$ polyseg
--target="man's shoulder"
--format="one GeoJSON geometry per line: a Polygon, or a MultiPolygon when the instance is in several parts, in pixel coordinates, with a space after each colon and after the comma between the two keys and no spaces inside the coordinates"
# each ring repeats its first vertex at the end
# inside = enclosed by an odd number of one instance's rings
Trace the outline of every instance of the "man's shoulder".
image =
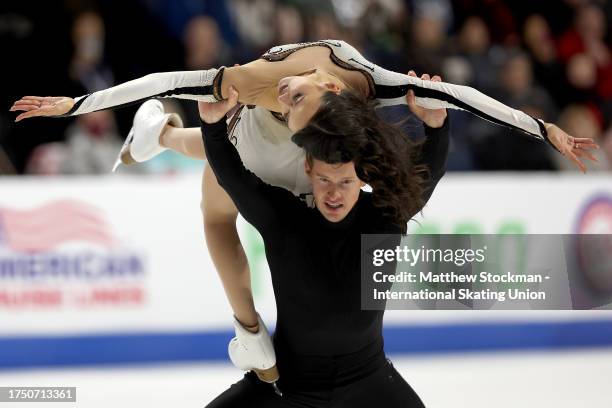
{"type": "Polygon", "coordinates": [[[402,234],[406,230],[401,228],[390,214],[382,208],[376,206],[374,200],[374,196],[371,192],[363,191],[360,194],[359,203],[362,215],[361,217],[364,233],[377,234],[402,234]]]}

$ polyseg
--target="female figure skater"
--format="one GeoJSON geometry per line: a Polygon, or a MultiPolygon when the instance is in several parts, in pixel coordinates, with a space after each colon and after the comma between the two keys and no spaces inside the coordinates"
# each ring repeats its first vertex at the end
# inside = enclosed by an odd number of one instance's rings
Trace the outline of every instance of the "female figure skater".
{"type": "MultiPolygon", "coordinates": [[[[417,116],[424,121],[427,137],[421,151],[422,158],[432,173],[424,185],[412,158],[410,147],[401,131],[378,120],[372,103],[348,91],[335,100],[341,115],[315,114],[310,124],[293,136],[294,141],[306,150],[305,171],[312,185],[314,199],[312,207],[285,189],[268,185],[245,168],[238,153],[228,137],[224,115],[236,102],[238,94],[230,90],[229,100],[221,104],[200,103],[204,144],[208,160],[220,184],[227,192],[242,214],[263,236],[277,307],[277,322],[274,341],[280,378],[278,383],[282,396],[250,372],[209,404],[208,408],[243,407],[304,407],[355,408],[380,406],[390,408],[423,407],[422,401],[384,356],[382,332],[383,311],[361,311],[360,236],[364,233],[397,234],[397,245],[401,234],[406,232],[407,221],[420,209],[443,173],[449,140],[445,109],[416,111],[417,116]],[[373,186],[373,194],[360,191],[365,182],[373,186]]],[[[251,335],[237,322],[238,338],[235,347],[257,360],[265,359],[265,351],[271,350],[264,326],[256,335],[251,335]]],[[[323,106],[334,97],[323,96],[323,106]]]]}
{"type": "MultiPolygon", "coordinates": [[[[318,109],[322,95],[329,91],[338,93],[347,88],[372,99],[378,99],[380,106],[405,103],[406,91],[411,90],[415,93],[417,105],[428,108],[449,108],[466,110],[489,121],[513,128],[550,143],[579,167],[585,169],[577,157],[591,158],[587,151],[592,139],[580,141],[568,135],[553,124],[547,124],[520,111],[511,108],[469,87],[439,82],[425,82],[415,76],[401,74],[386,70],[368,61],[355,49],[345,42],[336,40],[323,40],[315,42],[285,45],[272,48],[259,59],[243,66],[195,71],[172,72],[152,74],[111,88],[76,98],[27,96],[16,102],[10,111],[24,111],[15,120],[39,116],[71,116],[143,101],[151,98],[172,97],[209,102],[221,101],[227,97],[230,85],[239,91],[242,104],[261,106],[272,112],[282,113],[290,130],[294,132],[304,127],[318,109]],[[287,86],[295,75],[303,77],[301,82],[293,81],[292,87],[287,86]]],[[[131,151],[133,159],[139,161],[141,152],[131,151]]]]}

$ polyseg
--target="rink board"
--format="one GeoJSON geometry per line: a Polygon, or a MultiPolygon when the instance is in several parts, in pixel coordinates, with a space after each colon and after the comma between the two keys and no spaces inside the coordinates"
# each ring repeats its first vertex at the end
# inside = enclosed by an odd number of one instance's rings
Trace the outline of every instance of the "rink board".
{"type": "MultiPolygon", "coordinates": [[[[43,179],[31,178],[2,179],[0,188],[0,367],[26,367],[50,365],[101,364],[156,361],[225,360],[227,343],[231,335],[231,312],[205,247],[200,211],[199,174],[170,177],[112,177],[43,179]]],[[[449,175],[442,179],[418,223],[412,223],[409,230],[433,233],[612,233],[612,184],[606,175],[539,175],[524,173],[494,175],[449,175]]],[[[486,350],[533,349],[604,346],[612,344],[612,315],[608,312],[446,312],[396,311],[387,313],[385,337],[388,353],[439,353],[486,350]]],[[[241,236],[251,263],[257,308],[272,326],[276,312],[260,237],[242,221],[241,236]]]]}

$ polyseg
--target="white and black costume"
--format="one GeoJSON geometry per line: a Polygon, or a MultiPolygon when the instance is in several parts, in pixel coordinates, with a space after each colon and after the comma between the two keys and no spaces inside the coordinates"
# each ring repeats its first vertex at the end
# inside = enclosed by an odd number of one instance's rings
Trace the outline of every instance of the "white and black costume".
{"type": "MultiPolygon", "coordinates": [[[[549,143],[543,121],[532,117],[521,111],[511,108],[492,98],[470,87],[441,82],[425,81],[418,78],[390,71],[368,61],[353,47],[345,42],[334,40],[325,40],[315,42],[285,45],[274,47],[264,54],[261,58],[271,62],[280,61],[296,51],[308,47],[325,47],[331,50],[331,60],[342,68],[362,72],[368,80],[370,96],[377,99],[381,106],[406,104],[405,96],[408,90],[414,90],[417,104],[426,108],[448,108],[465,110],[491,122],[518,130],[549,143]]],[[[230,130],[230,135],[246,167],[268,183],[283,187],[297,194],[309,192],[310,187],[303,171],[303,151],[290,141],[291,131],[267,110],[259,107],[253,109],[242,109],[239,116],[230,130]]],[[[64,116],[77,115],[104,109],[138,103],[151,98],[170,97],[208,102],[221,101],[221,84],[224,68],[199,71],[183,71],[152,74],[114,87],[76,98],[75,106],[64,116]]]]}

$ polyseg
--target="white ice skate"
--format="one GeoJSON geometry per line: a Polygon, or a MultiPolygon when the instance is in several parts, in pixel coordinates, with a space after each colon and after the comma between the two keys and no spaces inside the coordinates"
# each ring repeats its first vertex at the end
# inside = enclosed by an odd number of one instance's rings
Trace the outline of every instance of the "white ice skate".
{"type": "Polygon", "coordinates": [[[121,163],[128,165],[149,160],[168,149],[160,145],[159,140],[164,127],[169,124],[175,127],[184,127],[181,118],[175,113],[165,113],[162,103],[158,100],[153,99],[147,101],[141,105],[134,118],[133,125],[121,149],[112,169],[113,173],[121,163]]]}
{"type": "Polygon", "coordinates": [[[238,368],[245,371],[253,370],[262,381],[269,383],[275,383],[279,378],[279,374],[276,365],[276,357],[271,337],[264,323],[258,314],[258,319],[259,329],[257,333],[253,333],[247,330],[235,319],[234,324],[236,335],[229,343],[228,350],[231,361],[238,368]]]}

